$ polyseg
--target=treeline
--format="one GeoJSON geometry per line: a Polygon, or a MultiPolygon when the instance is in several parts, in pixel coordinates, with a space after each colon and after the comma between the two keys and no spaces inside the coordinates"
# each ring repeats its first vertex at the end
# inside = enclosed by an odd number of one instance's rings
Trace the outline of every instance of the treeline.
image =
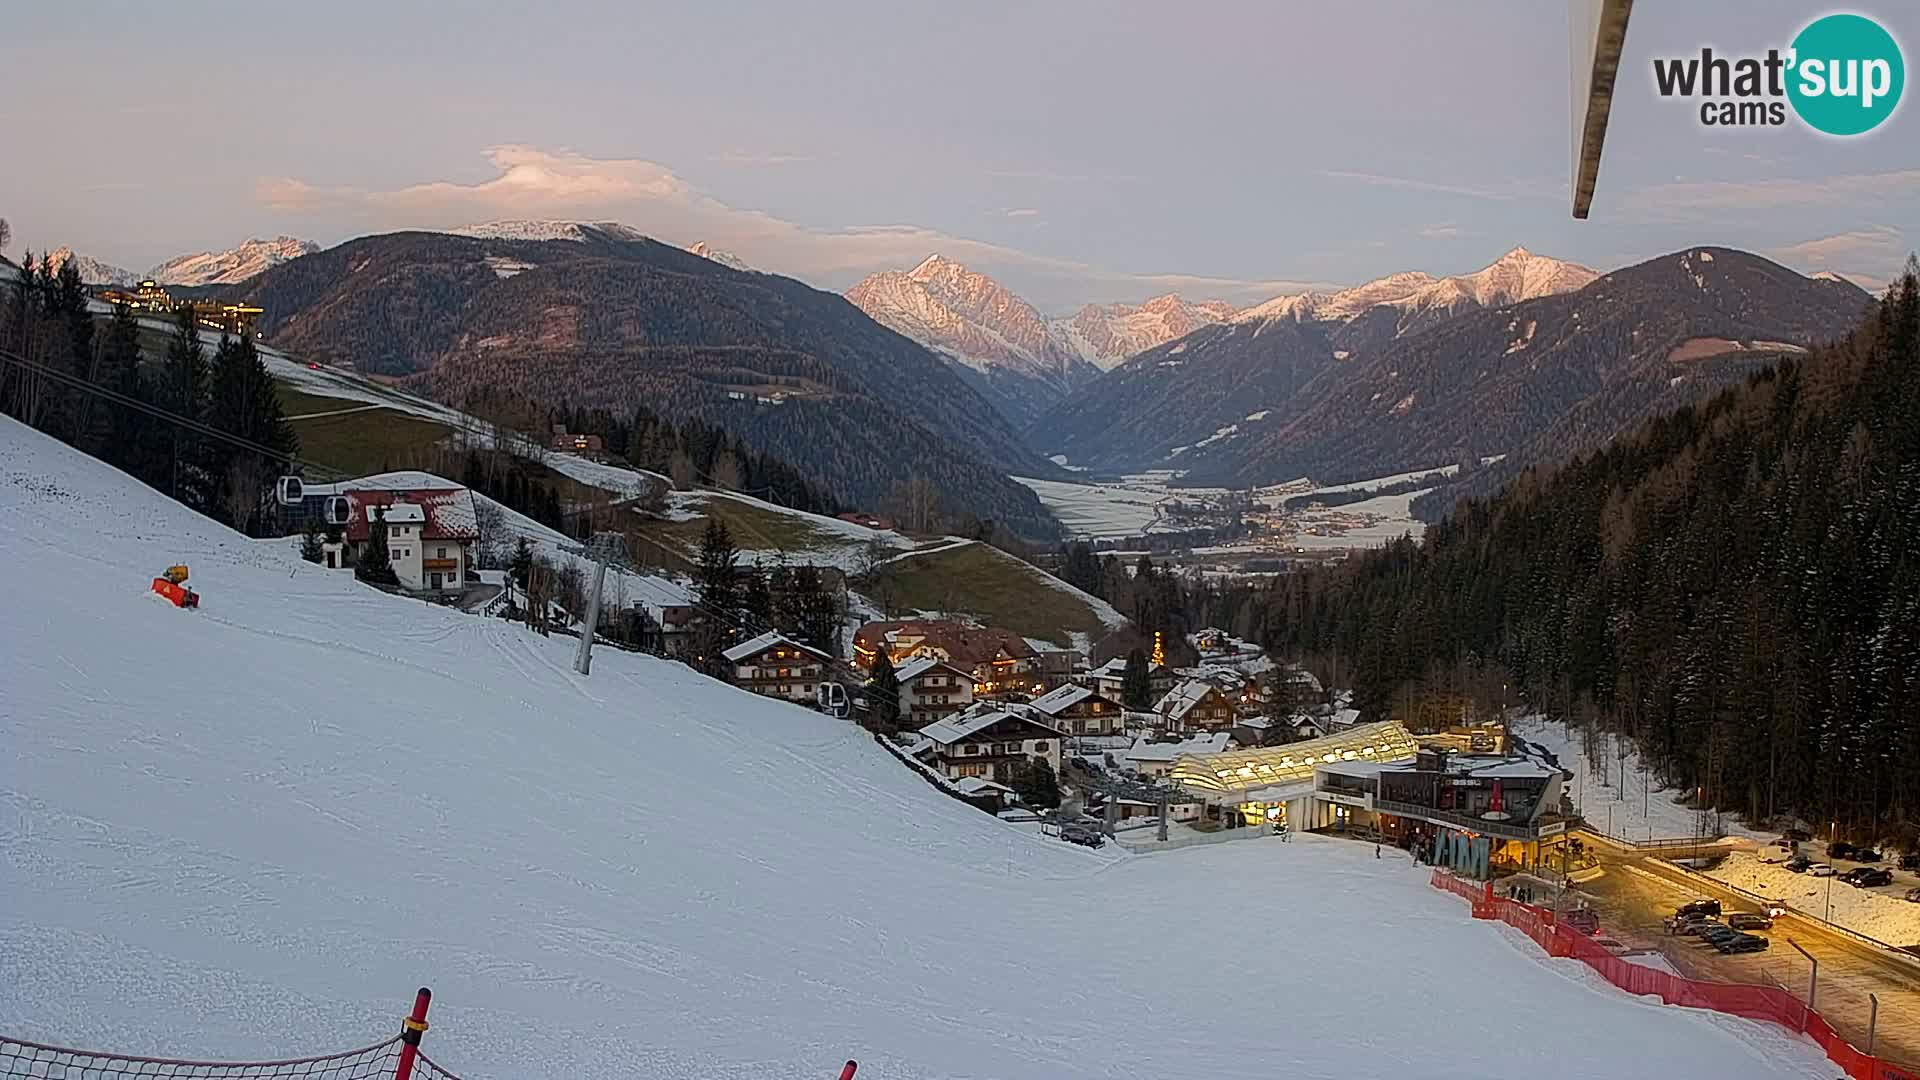
{"type": "Polygon", "coordinates": [[[604,409],[622,418],[644,410],[676,425],[698,420],[725,430],[754,452],[799,467],[833,504],[877,511],[905,478],[924,477],[953,512],[971,513],[976,520],[1002,524],[1017,536],[1052,539],[1059,529],[1031,491],[957,447],[954,441],[928,426],[904,420],[898,410],[866,393],[819,389],[825,379],[846,380],[813,357],[776,350],[709,347],[631,347],[619,352],[499,351],[451,355],[407,382],[411,388],[437,400],[467,404],[477,400],[542,401],[557,387],[566,387],[568,400],[604,409]],[[791,396],[778,406],[728,399],[726,385],[763,385],[768,371],[809,372],[817,393],[791,396]]]}
{"type": "Polygon", "coordinates": [[[693,666],[721,678],[732,678],[732,665],[721,656],[722,650],[769,630],[776,630],[831,657],[840,657],[840,635],[845,613],[845,595],[812,565],[741,566],[738,550],[725,522],[710,517],[704,532],[695,573],[697,615],[689,661],[693,666]]]}
{"type": "Polygon", "coordinates": [[[71,262],[56,269],[45,256],[36,264],[28,252],[13,282],[0,293],[0,346],[12,354],[0,379],[0,405],[9,415],[117,467],[200,512],[252,535],[269,535],[278,520],[273,486],[298,451],[297,437],[285,421],[274,386],[251,338],[223,335],[210,351],[189,311],[176,319],[163,359],[155,363],[143,358],[139,324],[123,305],[103,321],[88,310],[89,294],[71,262]]]}
{"type": "Polygon", "coordinates": [[[574,405],[548,411],[549,425],[562,424],[568,433],[600,435],[608,454],[635,467],[668,476],[678,488],[712,486],[749,495],[793,509],[827,515],[839,513],[843,508],[831,495],[811,482],[804,473],[773,455],[753,452],[741,438],[696,416],[675,424],[642,407],[620,416],[607,409],[574,405]]]}
{"type": "Polygon", "coordinates": [[[1911,832],[1920,816],[1920,476],[1920,300],[1912,261],[1907,273],[1849,338],[1757,375],[1708,402],[1647,423],[1634,435],[1555,471],[1529,470],[1495,498],[1465,503],[1417,545],[1405,541],[1334,567],[1293,572],[1263,591],[1267,642],[1285,652],[1348,665],[1361,707],[1378,716],[1396,712],[1429,692],[1467,693],[1490,706],[1504,693],[1573,722],[1632,737],[1667,783],[1703,789],[1706,803],[1763,820],[1791,814],[1860,838],[1911,832]]]}

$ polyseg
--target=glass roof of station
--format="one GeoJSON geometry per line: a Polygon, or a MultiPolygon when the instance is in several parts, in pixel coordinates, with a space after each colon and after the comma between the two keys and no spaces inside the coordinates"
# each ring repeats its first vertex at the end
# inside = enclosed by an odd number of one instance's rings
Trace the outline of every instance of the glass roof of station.
{"type": "Polygon", "coordinates": [[[1316,767],[1343,761],[1388,762],[1413,758],[1419,747],[1412,735],[1396,720],[1357,726],[1335,735],[1280,746],[1183,756],[1174,764],[1169,779],[1196,792],[1233,793],[1312,779],[1316,767]]]}

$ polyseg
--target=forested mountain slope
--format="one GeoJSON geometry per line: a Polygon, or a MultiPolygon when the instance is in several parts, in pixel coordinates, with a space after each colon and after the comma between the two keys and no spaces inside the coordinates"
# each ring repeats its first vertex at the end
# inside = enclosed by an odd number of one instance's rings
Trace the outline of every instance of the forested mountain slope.
{"type": "Polygon", "coordinates": [[[562,240],[408,232],[366,237],[277,266],[240,287],[238,294],[266,309],[264,331],[275,344],[294,352],[412,378],[412,385],[451,404],[485,392],[523,394],[546,404],[609,408],[622,414],[641,404],[674,422],[703,418],[739,434],[751,448],[818,472],[818,483],[849,504],[878,503],[899,480],[918,474],[937,481],[952,508],[1003,521],[1025,536],[1049,537],[1058,527],[1028,490],[1006,479],[1007,472],[1056,471],[1028,450],[1012,427],[958,375],[924,348],[875,323],[840,297],[776,275],[744,272],[612,226],[573,225],[562,240]]]}

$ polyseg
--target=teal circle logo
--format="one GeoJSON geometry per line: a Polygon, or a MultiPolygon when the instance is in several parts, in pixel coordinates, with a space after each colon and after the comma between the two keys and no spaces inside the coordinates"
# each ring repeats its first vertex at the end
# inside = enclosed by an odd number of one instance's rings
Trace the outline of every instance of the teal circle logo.
{"type": "Polygon", "coordinates": [[[1820,132],[1838,137],[1865,134],[1886,120],[1894,112],[1904,88],[1904,63],[1897,41],[1876,21],[1854,13],[1825,15],[1804,27],[1792,42],[1792,68],[1787,87],[1789,101],[1802,120],[1820,132]]]}

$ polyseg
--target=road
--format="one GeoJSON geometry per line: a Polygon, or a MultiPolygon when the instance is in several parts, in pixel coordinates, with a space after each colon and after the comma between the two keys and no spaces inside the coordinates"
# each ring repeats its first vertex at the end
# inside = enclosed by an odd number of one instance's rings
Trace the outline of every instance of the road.
{"type": "Polygon", "coordinates": [[[1660,947],[1674,967],[1689,977],[1728,982],[1779,983],[1805,1002],[1808,989],[1809,963],[1787,942],[1790,938],[1820,962],[1815,1006],[1833,1027],[1857,1047],[1866,1048],[1870,1009],[1869,992],[1880,998],[1875,1053],[1909,1068],[1920,1067],[1920,961],[1855,941],[1813,922],[1789,915],[1776,920],[1773,930],[1764,934],[1773,944],[1762,953],[1725,956],[1693,939],[1668,937],[1662,920],[1680,904],[1703,895],[1721,899],[1728,912],[1752,908],[1734,893],[1688,878],[1658,859],[1594,845],[1604,873],[1575,887],[1588,896],[1602,918],[1602,933],[1632,944],[1660,947]]]}

